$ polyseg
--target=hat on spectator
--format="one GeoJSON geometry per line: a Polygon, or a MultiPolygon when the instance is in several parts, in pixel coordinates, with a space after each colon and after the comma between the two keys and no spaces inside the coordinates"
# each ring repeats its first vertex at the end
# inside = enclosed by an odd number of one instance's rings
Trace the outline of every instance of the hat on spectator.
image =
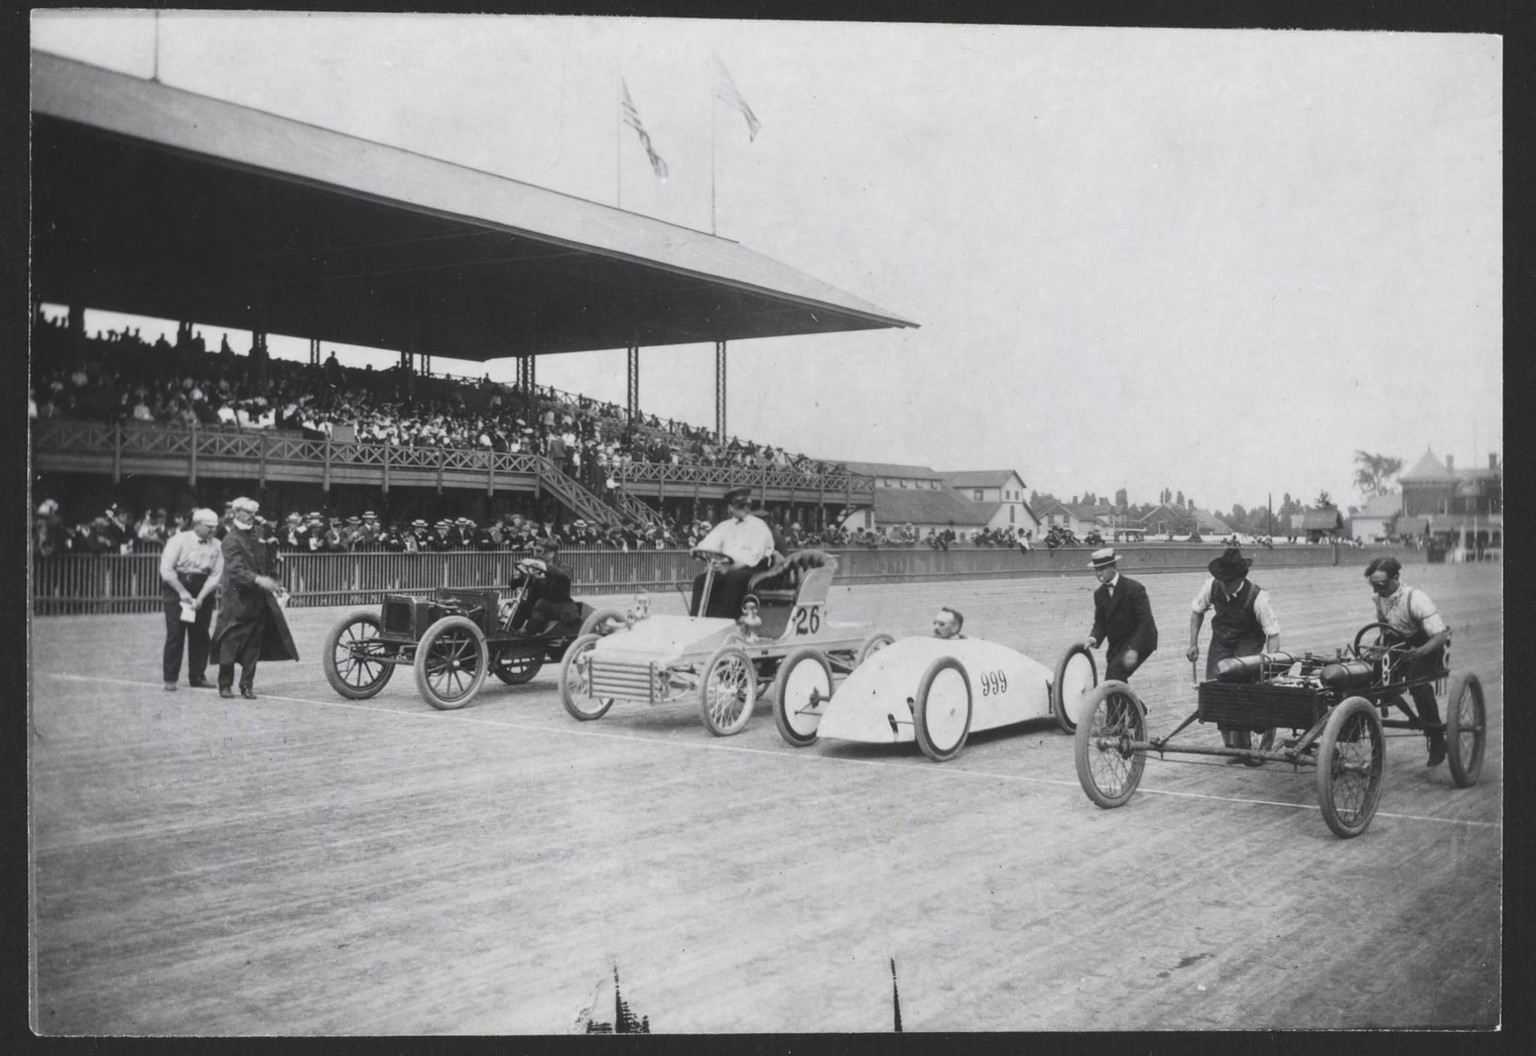
{"type": "Polygon", "coordinates": [[[454,523],[459,526],[464,526],[473,523],[466,517],[461,516],[456,519],[454,523]]]}
{"type": "Polygon", "coordinates": [[[347,523],[350,525],[361,525],[361,518],[355,515],[347,518],[347,523]]]}
{"type": "Polygon", "coordinates": [[[233,512],[246,512],[253,515],[258,511],[260,507],[257,501],[247,497],[240,497],[231,501],[229,505],[233,512]]]}
{"type": "Polygon", "coordinates": [[[290,522],[303,522],[303,517],[300,513],[296,512],[290,512],[287,516],[287,520],[290,522]]]}
{"type": "Polygon", "coordinates": [[[197,508],[192,511],[191,520],[191,525],[204,524],[216,527],[219,522],[219,517],[212,509],[206,508],[197,508]]]}
{"type": "Polygon", "coordinates": [[[578,519],[573,522],[573,528],[584,528],[588,526],[584,519],[578,519]]]}
{"type": "Polygon", "coordinates": [[[375,512],[371,510],[367,510],[362,515],[363,520],[376,520],[377,516],[375,512]]]}
{"type": "Polygon", "coordinates": [[[1254,561],[1250,558],[1245,558],[1241,555],[1240,548],[1232,547],[1226,549],[1222,555],[1209,563],[1208,568],[1214,578],[1221,580],[1231,580],[1245,576],[1254,561]]]}
{"type": "Polygon", "coordinates": [[[752,493],[751,489],[746,487],[741,487],[725,492],[724,499],[727,505],[750,505],[752,493]]]}
{"type": "Polygon", "coordinates": [[[46,517],[52,516],[58,511],[58,504],[56,500],[49,498],[43,501],[39,506],[37,511],[38,515],[46,517]]]}
{"type": "Polygon", "coordinates": [[[318,521],[322,519],[320,513],[316,512],[310,512],[308,515],[308,521],[318,521]]]}
{"type": "Polygon", "coordinates": [[[426,520],[418,518],[412,521],[411,527],[418,528],[424,528],[428,526],[426,520]]]}
{"type": "Polygon", "coordinates": [[[1096,551],[1091,555],[1090,566],[1094,569],[1101,569],[1118,563],[1119,558],[1112,547],[1108,547],[1096,551]]]}

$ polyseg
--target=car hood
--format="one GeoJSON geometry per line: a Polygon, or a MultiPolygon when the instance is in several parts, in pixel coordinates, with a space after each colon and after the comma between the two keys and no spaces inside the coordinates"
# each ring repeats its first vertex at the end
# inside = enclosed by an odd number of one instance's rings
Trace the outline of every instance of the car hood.
{"type": "Polygon", "coordinates": [[[731,638],[740,636],[740,629],[736,622],[728,619],[686,616],[654,615],[603,637],[594,646],[592,656],[599,659],[665,665],[676,661],[686,655],[705,658],[731,638]]]}

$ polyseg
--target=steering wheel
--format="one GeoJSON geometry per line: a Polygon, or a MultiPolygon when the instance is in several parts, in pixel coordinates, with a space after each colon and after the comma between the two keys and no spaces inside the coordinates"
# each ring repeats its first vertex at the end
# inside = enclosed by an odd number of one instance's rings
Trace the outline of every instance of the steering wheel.
{"type": "Polygon", "coordinates": [[[1378,642],[1371,649],[1385,652],[1408,644],[1406,636],[1389,624],[1382,622],[1373,622],[1360,628],[1353,640],[1352,649],[1356,657],[1362,657],[1362,639],[1373,630],[1379,632],[1378,642]]]}
{"type": "Polygon", "coordinates": [[[692,557],[718,565],[728,565],[734,560],[724,552],[700,548],[696,548],[690,552],[692,557]]]}

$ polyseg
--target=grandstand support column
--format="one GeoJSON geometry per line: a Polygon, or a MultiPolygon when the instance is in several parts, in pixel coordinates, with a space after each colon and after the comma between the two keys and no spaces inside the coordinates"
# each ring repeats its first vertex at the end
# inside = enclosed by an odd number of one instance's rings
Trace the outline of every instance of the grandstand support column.
{"type": "Polygon", "coordinates": [[[309,363],[312,367],[321,365],[320,346],[320,340],[312,337],[309,341],[309,363]]]}
{"type": "Polygon", "coordinates": [[[716,418],[715,429],[717,442],[723,442],[726,434],[727,414],[726,385],[726,341],[715,341],[715,358],[716,418]]]}
{"type": "Polygon", "coordinates": [[[633,422],[639,414],[639,345],[630,345],[627,349],[627,409],[629,421],[633,422]]]}

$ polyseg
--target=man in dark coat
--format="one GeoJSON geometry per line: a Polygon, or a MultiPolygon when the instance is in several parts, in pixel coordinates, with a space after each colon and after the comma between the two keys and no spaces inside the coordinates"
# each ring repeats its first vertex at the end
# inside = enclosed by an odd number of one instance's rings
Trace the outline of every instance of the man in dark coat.
{"type": "Polygon", "coordinates": [[[1092,553],[1090,565],[1101,585],[1094,593],[1094,625],[1084,646],[1091,650],[1107,640],[1105,680],[1125,681],[1157,648],[1158,634],[1145,588],[1138,582],[1120,575],[1118,571],[1118,556],[1111,546],[1092,553]]]}
{"type": "Polygon", "coordinates": [[[544,540],[538,545],[539,558],[524,559],[515,569],[510,585],[516,587],[527,581],[527,590],[520,604],[513,614],[511,624],[514,630],[521,630],[529,634],[541,634],[553,624],[575,624],[581,620],[581,607],[571,597],[572,569],[559,561],[559,544],[552,540],[544,540]]]}
{"type": "Polygon", "coordinates": [[[274,578],[272,552],[255,536],[255,515],[260,506],[252,499],[242,497],[233,501],[233,525],[221,545],[224,560],[221,606],[211,645],[218,668],[219,696],[232,699],[235,663],[241,664],[240,693],[246,699],[255,699],[254,678],[258,660],[299,659],[277,597],[282,585],[274,578]]]}

